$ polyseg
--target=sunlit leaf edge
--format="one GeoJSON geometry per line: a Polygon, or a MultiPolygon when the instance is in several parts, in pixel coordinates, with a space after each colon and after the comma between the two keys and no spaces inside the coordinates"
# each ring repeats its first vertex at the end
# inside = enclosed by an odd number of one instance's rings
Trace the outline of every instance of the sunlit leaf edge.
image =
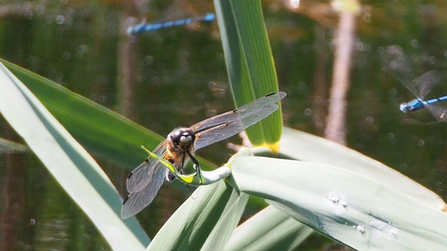
{"type": "Polygon", "coordinates": [[[442,212],[426,205],[402,193],[367,178],[346,170],[331,166],[300,161],[277,159],[261,157],[242,157],[231,160],[232,175],[228,180],[240,191],[272,201],[278,207],[288,214],[325,235],[357,249],[364,250],[373,247],[391,250],[401,249],[412,250],[439,250],[447,245],[447,237],[443,228],[447,223],[447,216],[442,212]]]}

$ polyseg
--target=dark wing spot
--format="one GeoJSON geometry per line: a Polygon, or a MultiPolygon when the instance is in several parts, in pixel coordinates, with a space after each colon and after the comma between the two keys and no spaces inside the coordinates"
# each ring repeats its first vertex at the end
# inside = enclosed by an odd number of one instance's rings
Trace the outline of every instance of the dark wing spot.
{"type": "Polygon", "coordinates": [[[124,205],[128,199],[129,199],[132,194],[129,194],[123,202],[122,205],[124,205]]]}

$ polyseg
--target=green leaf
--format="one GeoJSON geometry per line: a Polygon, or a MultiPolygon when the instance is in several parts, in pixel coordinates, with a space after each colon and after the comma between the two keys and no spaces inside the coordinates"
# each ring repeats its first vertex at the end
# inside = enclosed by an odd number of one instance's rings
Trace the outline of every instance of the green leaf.
{"type": "Polygon", "coordinates": [[[269,206],[258,213],[236,228],[225,249],[226,250],[279,250],[292,250],[295,248],[313,232],[313,230],[272,206],[269,206]]]}
{"type": "Polygon", "coordinates": [[[407,194],[435,208],[442,210],[446,209],[446,204],[438,195],[400,173],[381,163],[347,147],[319,137],[300,131],[288,128],[284,128],[284,133],[280,143],[280,153],[285,155],[289,158],[331,165],[346,169],[369,178],[407,194]]]}
{"type": "MultiPolygon", "coordinates": [[[[6,61],[0,59],[31,91],[72,135],[78,141],[89,151],[100,154],[108,159],[122,164],[130,168],[134,168],[137,163],[145,159],[147,156],[141,148],[141,144],[150,149],[154,149],[164,138],[152,132],[138,124],[108,109],[53,82],[27,70],[6,61]]],[[[211,169],[216,166],[201,158],[198,159],[204,169],[211,169]]]]}
{"type": "Polygon", "coordinates": [[[190,197],[170,218],[154,238],[147,250],[223,250],[232,232],[238,223],[243,212],[248,199],[248,195],[237,192],[230,186],[224,182],[220,181],[211,185],[199,187],[190,197]]]}
{"type": "MultiPolygon", "coordinates": [[[[232,92],[237,106],[240,106],[270,93],[278,91],[278,86],[275,68],[262,13],[262,7],[260,1],[256,0],[248,0],[244,1],[234,0],[214,0],[223,46],[232,92]]],[[[247,130],[247,134],[251,141],[255,145],[274,145],[279,141],[282,128],[282,118],[281,113],[279,110],[266,119],[247,130]]],[[[278,146],[271,146],[276,150],[278,146]]]]}
{"type": "Polygon", "coordinates": [[[73,138],[65,129],[48,111],[39,101],[4,65],[0,63],[0,111],[8,122],[44,164],[49,171],[78,205],[82,208],[105,238],[114,250],[141,250],[150,240],[135,219],[123,222],[119,215],[122,200],[117,191],[103,171],[93,159],[73,138]]]}
{"type": "Polygon", "coordinates": [[[232,170],[232,175],[229,180],[233,186],[242,192],[263,198],[268,202],[303,223],[311,227],[318,232],[358,250],[443,250],[447,245],[447,237],[445,233],[445,227],[447,223],[447,217],[445,213],[424,204],[399,191],[355,173],[338,167],[307,162],[259,157],[241,157],[232,159],[229,164],[232,170]]]}

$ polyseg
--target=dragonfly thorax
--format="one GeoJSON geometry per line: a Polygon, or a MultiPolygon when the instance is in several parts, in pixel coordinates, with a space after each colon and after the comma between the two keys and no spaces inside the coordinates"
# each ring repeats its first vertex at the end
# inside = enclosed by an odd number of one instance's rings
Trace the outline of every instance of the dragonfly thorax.
{"type": "Polygon", "coordinates": [[[422,109],[425,106],[424,101],[423,101],[419,99],[414,99],[409,102],[405,103],[402,103],[400,106],[400,110],[405,113],[408,112],[410,112],[422,109]]]}
{"type": "Polygon", "coordinates": [[[187,128],[177,128],[172,131],[168,136],[168,140],[173,144],[174,148],[179,148],[184,151],[190,151],[194,143],[195,138],[195,134],[191,129],[187,128]]]}

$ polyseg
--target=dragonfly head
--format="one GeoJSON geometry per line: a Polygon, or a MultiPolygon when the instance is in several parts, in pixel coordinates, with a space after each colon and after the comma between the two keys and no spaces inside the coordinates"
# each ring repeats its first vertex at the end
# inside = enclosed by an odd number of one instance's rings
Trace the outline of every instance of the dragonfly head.
{"type": "Polygon", "coordinates": [[[408,106],[407,103],[404,103],[400,104],[400,109],[403,113],[407,113],[407,112],[411,111],[411,106],[408,106]]]}
{"type": "Polygon", "coordinates": [[[168,136],[168,138],[174,143],[175,147],[178,147],[185,151],[189,151],[190,150],[194,143],[195,138],[195,134],[191,129],[187,128],[180,128],[173,130],[168,136]]]}

